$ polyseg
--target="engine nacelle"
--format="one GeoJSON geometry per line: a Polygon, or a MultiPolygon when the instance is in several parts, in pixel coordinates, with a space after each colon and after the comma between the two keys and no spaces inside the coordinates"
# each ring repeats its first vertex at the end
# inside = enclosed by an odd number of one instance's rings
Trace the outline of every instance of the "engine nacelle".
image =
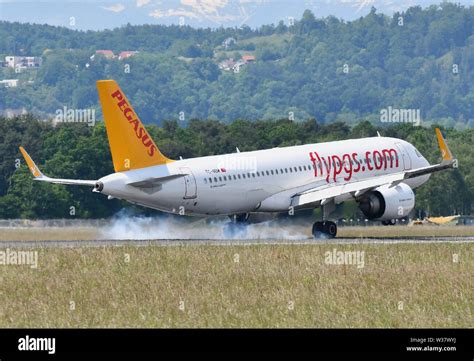
{"type": "Polygon", "coordinates": [[[378,188],[363,195],[359,201],[360,205],[359,206],[364,215],[369,219],[374,220],[387,220],[403,218],[408,215],[415,205],[415,196],[413,190],[406,183],[401,183],[390,188],[387,184],[378,188]]]}

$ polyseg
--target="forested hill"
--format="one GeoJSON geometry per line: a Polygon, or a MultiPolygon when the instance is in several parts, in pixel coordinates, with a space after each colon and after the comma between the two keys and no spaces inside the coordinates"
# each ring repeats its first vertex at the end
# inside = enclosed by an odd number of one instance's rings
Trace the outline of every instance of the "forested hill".
{"type": "Polygon", "coordinates": [[[2,79],[20,79],[17,87],[0,87],[0,111],[25,109],[42,117],[53,115],[64,106],[81,109],[94,107],[100,114],[95,86],[96,79],[112,78],[118,81],[144,122],[161,124],[165,119],[181,119],[185,124],[192,118],[219,120],[229,122],[239,119],[282,119],[292,114],[297,122],[315,117],[320,122],[343,121],[353,123],[365,119],[379,123],[381,111],[389,107],[420,110],[422,121],[452,125],[474,127],[474,8],[444,3],[423,9],[417,6],[387,18],[373,9],[370,14],[352,22],[345,22],[332,17],[318,19],[308,10],[292,25],[281,23],[253,30],[247,27],[236,29],[194,29],[190,27],[149,25],[122,27],[114,30],[82,32],[50,26],[0,22],[0,55],[27,55],[42,56],[43,64],[37,69],[29,69],[17,74],[10,68],[0,68],[2,79]],[[236,61],[245,55],[256,56],[237,71],[219,69],[219,64],[230,57],[236,61]],[[140,51],[135,56],[120,60],[98,55],[91,59],[97,50],[112,50],[116,55],[123,51],[140,51]],[[233,38],[225,48],[223,41],[233,38]]]}

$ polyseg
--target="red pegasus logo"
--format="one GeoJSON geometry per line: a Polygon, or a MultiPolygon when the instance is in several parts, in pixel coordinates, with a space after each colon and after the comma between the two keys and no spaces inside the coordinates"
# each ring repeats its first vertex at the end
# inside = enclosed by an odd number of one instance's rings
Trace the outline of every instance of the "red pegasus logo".
{"type": "Polygon", "coordinates": [[[142,125],[137,117],[124,98],[122,93],[118,90],[111,94],[111,96],[119,101],[118,102],[117,105],[129,123],[133,126],[136,137],[141,140],[142,144],[147,148],[147,154],[152,157],[157,149],[149,135],[146,130],[142,125]]]}

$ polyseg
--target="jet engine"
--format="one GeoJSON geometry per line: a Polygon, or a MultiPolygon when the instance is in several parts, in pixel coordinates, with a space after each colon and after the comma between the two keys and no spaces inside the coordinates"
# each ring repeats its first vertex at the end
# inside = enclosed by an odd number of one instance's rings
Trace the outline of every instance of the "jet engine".
{"type": "Polygon", "coordinates": [[[402,218],[408,215],[415,205],[415,196],[413,190],[406,183],[402,183],[391,187],[388,185],[381,186],[372,191],[366,193],[358,200],[360,209],[367,218],[371,220],[378,220],[382,221],[402,218]]]}

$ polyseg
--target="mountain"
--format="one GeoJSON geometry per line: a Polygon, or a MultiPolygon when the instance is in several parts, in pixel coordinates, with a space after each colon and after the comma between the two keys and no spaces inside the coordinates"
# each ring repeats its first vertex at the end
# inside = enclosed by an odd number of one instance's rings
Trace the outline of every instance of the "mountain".
{"type": "MultiPolygon", "coordinates": [[[[394,13],[404,11],[415,4],[425,7],[440,3],[436,0],[364,0],[178,0],[116,0],[111,1],[75,0],[50,0],[30,1],[15,0],[0,2],[0,20],[14,21],[63,26],[73,29],[88,30],[110,29],[129,23],[133,25],[150,24],[161,24],[168,25],[181,23],[195,27],[238,27],[245,25],[253,28],[272,23],[276,24],[281,20],[288,23],[290,17],[295,18],[301,17],[305,9],[309,9],[318,17],[325,17],[330,15],[347,20],[353,20],[368,14],[372,6],[376,7],[379,11],[390,16],[394,13]]],[[[472,0],[459,0],[454,3],[468,5],[472,4],[472,0]]]]}

